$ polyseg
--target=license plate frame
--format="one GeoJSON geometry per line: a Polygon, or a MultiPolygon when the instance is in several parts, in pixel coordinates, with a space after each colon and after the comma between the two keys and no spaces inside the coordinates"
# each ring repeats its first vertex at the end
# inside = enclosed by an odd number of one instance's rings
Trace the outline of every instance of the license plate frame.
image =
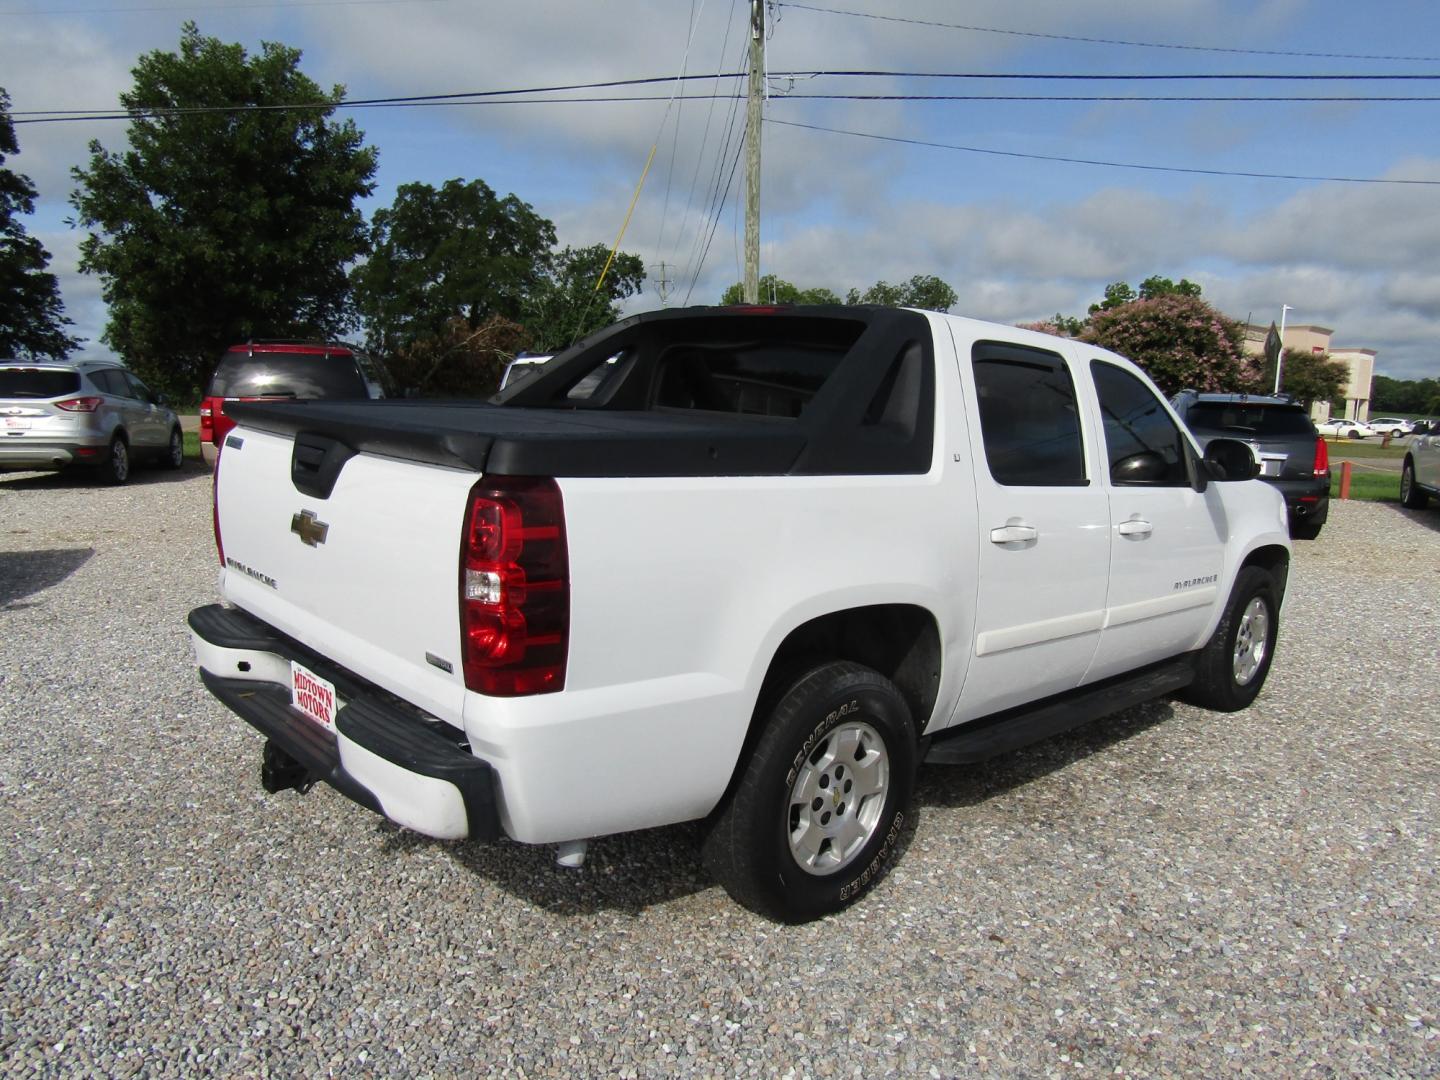
{"type": "Polygon", "coordinates": [[[338,711],[339,704],[334,684],[320,676],[305,666],[292,660],[291,665],[292,686],[291,691],[291,703],[293,707],[319,726],[333,733],[335,729],[335,716],[338,711]]]}

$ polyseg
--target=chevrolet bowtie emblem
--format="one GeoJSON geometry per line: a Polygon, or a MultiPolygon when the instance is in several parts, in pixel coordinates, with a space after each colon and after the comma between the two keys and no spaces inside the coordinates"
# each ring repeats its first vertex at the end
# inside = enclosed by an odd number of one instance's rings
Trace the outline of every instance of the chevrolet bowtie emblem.
{"type": "Polygon", "coordinates": [[[309,509],[293,515],[290,530],[297,535],[306,545],[315,547],[326,542],[329,527],[327,523],[318,520],[314,512],[309,509]]]}

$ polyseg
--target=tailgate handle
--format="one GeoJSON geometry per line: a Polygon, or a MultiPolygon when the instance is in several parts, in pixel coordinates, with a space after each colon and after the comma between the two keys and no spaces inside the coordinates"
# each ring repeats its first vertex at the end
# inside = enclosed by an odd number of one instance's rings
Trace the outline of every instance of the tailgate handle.
{"type": "Polygon", "coordinates": [[[324,435],[303,432],[296,435],[292,452],[291,475],[293,486],[303,494],[320,499],[328,499],[346,462],[357,452],[338,440],[324,435]]]}

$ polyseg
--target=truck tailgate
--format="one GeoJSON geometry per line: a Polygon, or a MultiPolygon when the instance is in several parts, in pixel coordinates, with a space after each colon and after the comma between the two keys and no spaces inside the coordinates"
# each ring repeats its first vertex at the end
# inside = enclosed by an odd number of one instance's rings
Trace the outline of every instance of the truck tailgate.
{"type": "Polygon", "coordinates": [[[460,540],[468,493],[478,478],[475,473],[364,454],[346,460],[328,497],[303,494],[291,480],[292,439],[241,427],[228,438],[217,470],[219,530],[226,566],[222,588],[226,599],[359,675],[406,698],[440,718],[459,726],[465,692],[461,667],[458,587],[460,540]]]}

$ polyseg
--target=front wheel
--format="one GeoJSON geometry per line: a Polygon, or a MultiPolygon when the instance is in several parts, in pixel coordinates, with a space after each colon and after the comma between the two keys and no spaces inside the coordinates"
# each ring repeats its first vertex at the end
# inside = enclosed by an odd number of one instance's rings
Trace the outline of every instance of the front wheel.
{"type": "Polygon", "coordinates": [[[789,923],[809,921],[847,906],[878,880],[893,855],[913,791],[917,759],[917,739],[908,706],[892,682],[863,665],[844,661],[822,664],[796,680],[769,714],[765,727],[733,789],[717,813],[704,844],[704,864],[735,900],[763,916],[789,923]]]}
{"type": "Polygon", "coordinates": [[[1410,509],[1421,509],[1426,506],[1428,499],[1427,493],[1419,487],[1416,481],[1413,460],[1407,458],[1403,464],[1400,483],[1400,494],[1402,505],[1410,509]]]}
{"type": "Polygon", "coordinates": [[[1240,571],[1220,623],[1196,660],[1195,679],[1179,696],[1193,704],[1223,712],[1237,711],[1251,705],[1263,686],[1271,666],[1278,634],[1279,599],[1274,578],[1262,568],[1250,565],[1240,571]]]}

